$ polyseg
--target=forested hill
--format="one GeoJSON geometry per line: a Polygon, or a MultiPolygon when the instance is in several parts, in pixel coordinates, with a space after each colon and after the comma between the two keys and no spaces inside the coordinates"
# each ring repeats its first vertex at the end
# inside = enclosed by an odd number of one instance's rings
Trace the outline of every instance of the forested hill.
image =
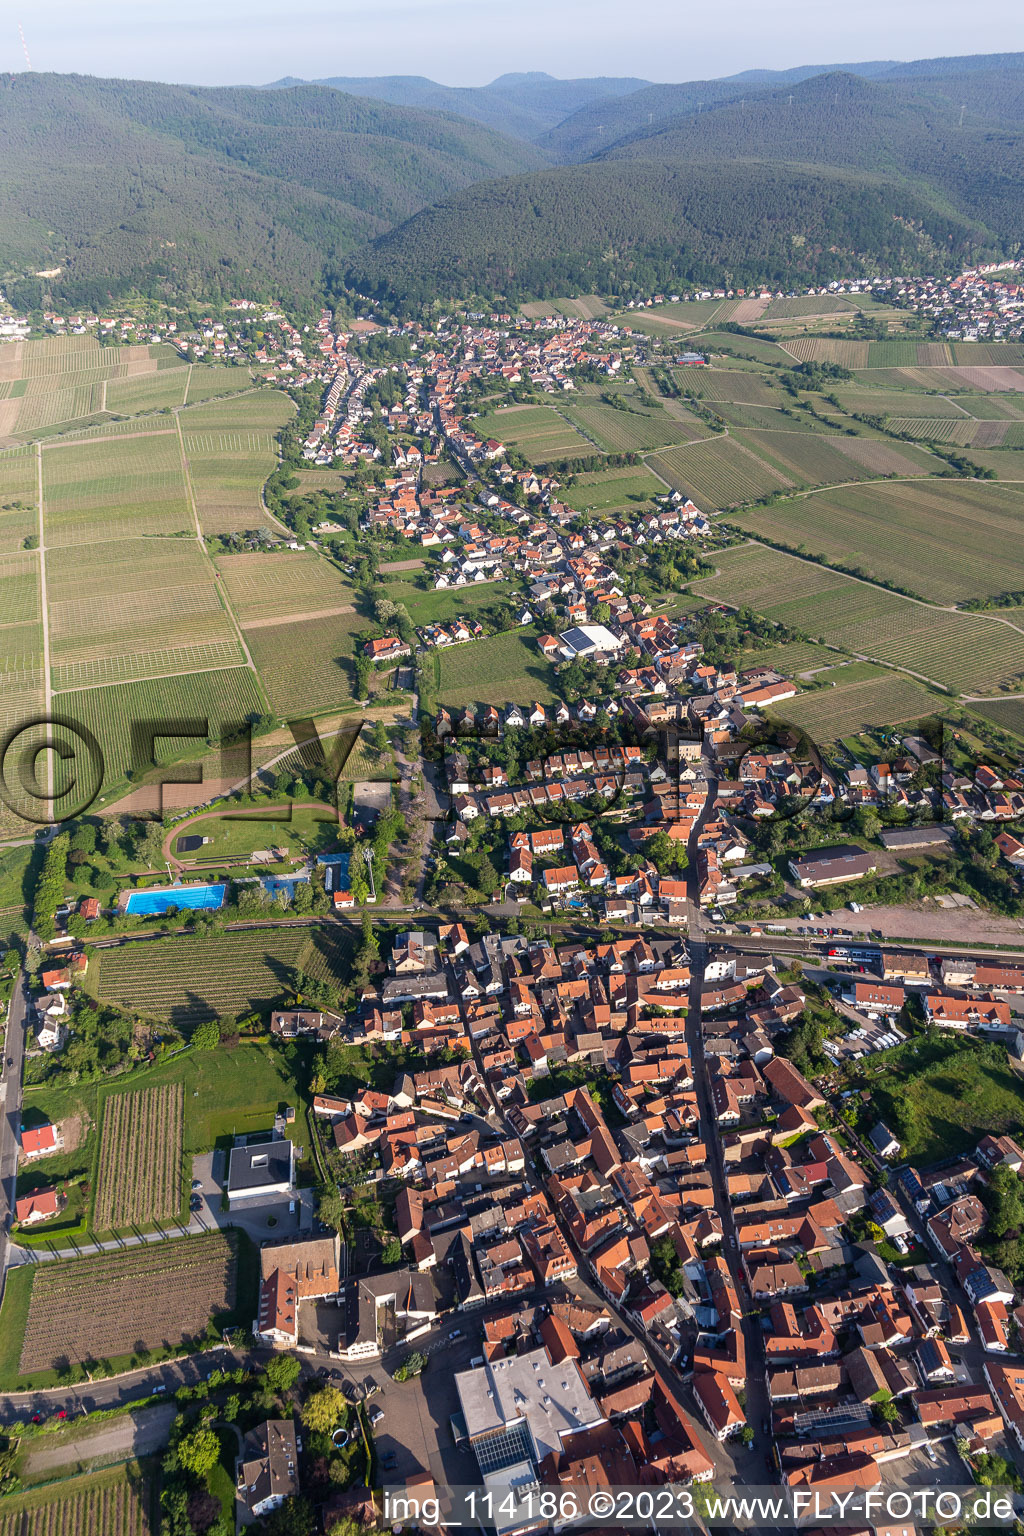
{"type": "MultiPolygon", "coordinates": [[[[365,100],[313,85],[273,93],[254,89],[203,89],[75,76],[23,74],[0,79],[0,270],[63,269],[47,290],[74,303],[100,305],[127,285],[201,292],[315,293],[350,250],[422,207],[484,178],[522,171],[545,162],[533,147],[459,118],[365,100]]],[[[39,284],[6,284],[16,302],[32,302],[39,284]]]]}
{"type": "Polygon", "coordinates": [[[786,287],[881,270],[940,271],[997,252],[1017,251],[1024,226],[1024,127],[1015,88],[1024,78],[1013,69],[977,73],[977,94],[997,105],[988,118],[953,105],[946,85],[918,80],[872,81],[844,74],[819,76],[780,89],[760,90],[638,130],[587,163],[481,185],[413,218],[353,261],[350,280],[357,289],[415,299],[430,275],[455,292],[518,298],[594,289],[632,293],[696,282],[745,285],[762,280],[786,287]]]}
{"type": "Polygon", "coordinates": [[[457,296],[502,295],[511,300],[573,292],[649,292],[684,283],[742,285],[764,280],[784,286],[869,271],[929,271],[970,262],[992,242],[984,228],[967,218],[939,211],[931,202],[880,177],[857,172],[743,162],[714,162],[693,166],[621,159],[560,168],[482,184],[418,215],[353,259],[348,280],[358,291],[414,306],[438,293],[457,296]]]}
{"type": "Polygon", "coordinates": [[[648,86],[632,94],[587,104],[536,140],[557,160],[579,161],[603,154],[626,137],[654,133],[682,115],[714,109],[723,104],[744,102],[750,107],[783,91],[783,101],[790,91],[823,76],[841,74],[886,86],[898,101],[916,97],[954,105],[958,113],[963,103],[975,117],[989,121],[1021,121],[1024,98],[1024,53],[929,60],[893,64],[875,63],[801,68],[778,72],[754,70],[726,79],[648,86]]]}
{"type": "MultiPolygon", "coordinates": [[[[502,133],[533,140],[582,107],[600,100],[610,100],[641,90],[648,82],[637,78],[615,78],[603,77],[563,80],[542,72],[503,75],[483,87],[450,87],[420,76],[332,77],[313,82],[356,95],[412,107],[449,112],[494,127],[502,133]]],[[[276,81],[268,90],[301,83],[293,80],[276,81]]]]}

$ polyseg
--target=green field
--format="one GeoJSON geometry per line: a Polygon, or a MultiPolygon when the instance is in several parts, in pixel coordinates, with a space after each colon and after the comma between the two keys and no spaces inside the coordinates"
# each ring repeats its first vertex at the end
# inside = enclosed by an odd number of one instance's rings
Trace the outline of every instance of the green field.
{"type": "Polygon", "coordinates": [[[272,525],[262,499],[262,489],[277,461],[276,434],[295,412],[289,397],[278,391],[263,390],[203,405],[189,406],[179,417],[190,478],[201,526],[206,535],[249,530],[272,525]]]}
{"type": "Polygon", "coordinates": [[[249,857],[254,851],[284,848],[297,855],[304,851],[324,852],[338,845],[338,818],[326,805],[319,811],[292,808],[290,803],[275,808],[246,810],[243,815],[204,816],[195,822],[183,821],[178,828],[178,836],[202,836],[206,841],[202,849],[182,855],[176,843],[171,846],[180,856],[192,861],[231,863],[249,857]]]}
{"type": "Polygon", "coordinates": [[[161,370],[155,373],[127,379],[110,381],[106,389],[105,403],[108,410],[121,415],[132,415],[171,408],[183,405],[189,374],[189,365],[182,363],[181,367],[161,370]]]}
{"type": "Polygon", "coordinates": [[[792,488],[793,481],[770,467],[733,438],[722,437],[684,447],[671,449],[650,456],[650,466],[671,485],[693,499],[702,510],[730,507],[781,489],[792,488]]]}
{"type": "Polygon", "coordinates": [[[549,664],[536,647],[537,630],[531,626],[491,637],[435,655],[438,701],[451,707],[483,702],[501,707],[505,702],[516,702],[522,705],[535,701],[545,703],[559,697],[553,689],[554,676],[549,664]]]}
{"type": "Polygon", "coordinates": [[[431,587],[424,589],[407,580],[395,578],[386,582],[386,594],[392,600],[405,606],[414,625],[419,626],[434,622],[446,623],[461,618],[468,620],[477,619],[482,611],[506,601],[516,602],[521,594],[507,582],[488,582],[460,588],[436,591],[431,587]]]}
{"type": "Polygon", "coordinates": [[[736,519],[748,531],[861,569],[865,575],[904,585],[929,601],[946,604],[1024,587],[1024,490],[990,483],[953,480],[919,479],[911,483],[887,483],[864,488],[850,487],[822,492],[769,509],[741,512],[736,519]]]}
{"type": "Polygon", "coordinates": [[[879,726],[890,725],[917,719],[934,712],[942,698],[911,679],[877,668],[870,669],[874,675],[867,677],[858,676],[855,664],[849,668],[838,668],[830,675],[836,687],[821,687],[780,702],[768,711],[773,717],[792,722],[804,729],[813,740],[823,743],[879,726]],[[851,674],[849,682],[844,679],[845,671],[851,674]]]}
{"type": "Polygon", "coordinates": [[[633,510],[637,506],[650,503],[654,496],[664,493],[664,486],[651,472],[641,467],[593,472],[579,475],[574,484],[561,492],[561,499],[568,505],[580,511],[608,512],[633,510]]]}
{"type": "Polygon", "coordinates": [[[328,618],[288,621],[246,628],[243,633],[274,711],[283,717],[305,711],[318,712],[343,708],[354,702],[353,637],[366,630],[366,620],[354,613],[332,615],[328,618]]]}
{"type": "Polygon", "coordinates": [[[164,1021],[186,1030],[206,1018],[239,1015],[271,1005],[292,991],[296,968],[344,983],[348,980],[351,949],[348,928],[272,928],[235,932],[210,938],[184,937],[129,944],[98,952],[90,969],[89,988],[97,995],[158,1021],[164,1021]]]}
{"type": "Polygon", "coordinates": [[[5,1497],[0,1514],[0,1536],[84,1536],[88,1533],[105,1536],[148,1536],[156,1528],[153,1519],[153,1491],[136,1465],[130,1464],[81,1476],[61,1478],[60,1483],[33,1491],[29,1490],[5,1497]]]}
{"type": "Polygon", "coordinates": [[[991,617],[950,612],[917,603],[811,563],[762,546],[748,545],[722,551],[714,557],[720,574],[694,583],[694,590],[710,599],[750,608],[815,638],[919,674],[956,692],[984,691],[1024,676],[1024,635],[991,617]]]}
{"type": "Polygon", "coordinates": [[[313,551],[294,552],[283,549],[272,553],[246,553],[221,557],[215,562],[225,593],[240,623],[244,624],[261,619],[280,619],[350,609],[354,603],[354,594],[336,567],[313,551]]]}
{"type": "Polygon", "coordinates": [[[924,1165],[972,1150],[983,1135],[1018,1134],[1024,1124],[1024,1097],[1017,1074],[1011,1069],[1003,1047],[946,1036],[911,1041],[879,1060],[883,1072],[871,1075],[871,1122],[883,1117],[903,1143],[902,1157],[924,1165]]]}
{"type": "MultiPolygon", "coordinates": [[[[160,735],[151,745],[158,766],[180,761],[184,757],[197,762],[207,754],[207,740],[235,739],[248,719],[265,711],[257,679],[249,667],[235,667],[54,695],[55,710],[88,728],[101,745],[105,762],[104,785],[120,784],[130,769],[137,780],[152,766],[144,749],[141,722],[188,724],[188,735],[160,735]],[[133,743],[133,726],[139,738],[133,743]]],[[[237,760],[234,769],[226,769],[241,778],[246,774],[247,751],[241,746],[232,754],[237,760]]]]}
{"type": "Polygon", "coordinates": [[[472,425],[482,439],[494,439],[523,453],[531,462],[539,463],[566,456],[590,455],[595,451],[595,445],[584,437],[556,410],[547,406],[517,406],[502,408],[478,418],[472,425]]]}
{"type": "Polygon", "coordinates": [[[43,452],[43,481],[46,541],[48,546],[87,544],[142,536],[173,535],[195,531],[188,501],[177,434],[171,429],[154,429],[133,437],[50,445],[43,452]]]}

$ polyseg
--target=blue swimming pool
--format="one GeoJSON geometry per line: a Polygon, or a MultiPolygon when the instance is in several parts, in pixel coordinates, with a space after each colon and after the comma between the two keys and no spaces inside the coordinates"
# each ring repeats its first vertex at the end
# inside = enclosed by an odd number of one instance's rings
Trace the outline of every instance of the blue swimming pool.
{"type": "Polygon", "coordinates": [[[226,889],[225,884],[180,886],[133,892],[129,895],[125,910],[132,915],[157,915],[165,913],[172,907],[180,909],[216,909],[223,905],[226,889]]]}

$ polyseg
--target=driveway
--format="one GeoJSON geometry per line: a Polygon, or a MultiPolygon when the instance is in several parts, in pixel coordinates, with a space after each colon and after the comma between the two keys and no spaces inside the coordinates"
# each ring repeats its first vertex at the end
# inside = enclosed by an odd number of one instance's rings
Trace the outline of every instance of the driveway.
{"type": "Polygon", "coordinates": [[[235,1227],[244,1230],[254,1242],[258,1243],[312,1231],[314,1217],[312,1189],[297,1190],[293,1196],[280,1196],[246,1203],[230,1210],[222,1209],[223,1186],[226,1176],[226,1153],[218,1150],[193,1157],[192,1178],[200,1180],[200,1189],[192,1192],[201,1195],[201,1208],[192,1214],[189,1231],[195,1233],[217,1227],[235,1227]]]}

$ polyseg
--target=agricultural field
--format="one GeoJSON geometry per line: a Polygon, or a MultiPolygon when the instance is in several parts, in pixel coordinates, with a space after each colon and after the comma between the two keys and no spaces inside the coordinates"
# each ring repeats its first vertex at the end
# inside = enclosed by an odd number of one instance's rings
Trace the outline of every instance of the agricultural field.
{"type": "Polygon", "coordinates": [[[147,536],[171,536],[195,531],[183,476],[177,433],[171,429],[150,431],[133,437],[49,445],[43,452],[44,523],[47,547],[87,544],[147,536]]]}
{"type": "Polygon", "coordinates": [[[834,315],[853,315],[859,311],[856,301],[836,295],[811,295],[777,299],[773,299],[763,311],[761,317],[765,322],[792,319],[817,318],[834,315]]]}
{"type": "Polygon", "coordinates": [[[579,511],[608,512],[634,510],[638,506],[650,503],[654,496],[664,493],[664,487],[658,478],[645,468],[638,466],[633,468],[613,469],[588,473],[577,476],[573,485],[560,491],[560,497],[568,505],[579,511]]]}
{"type": "Polygon", "coordinates": [[[926,449],[914,445],[898,444],[881,438],[867,437],[843,437],[841,450],[856,463],[870,471],[872,475],[881,477],[892,476],[903,478],[933,473],[942,467],[941,462],[926,449]]]}
{"type": "MultiPolygon", "coordinates": [[[[171,730],[176,722],[190,725],[190,735],[159,736],[146,744],[158,766],[207,758],[207,740],[234,739],[247,720],[266,711],[255,673],[247,667],[235,666],[216,670],[57,694],[54,698],[54,710],[87,728],[101,745],[104,761],[103,785],[108,789],[121,783],[131,769],[134,778],[143,777],[152,764],[140,741],[133,742],[133,730],[142,722],[166,722],[171,730]]],[[[245,745],[225,748],[223,771],[238,779],[248,773],[248,751],[245,745]]]]}
{"type": "MultiPolygon", "coordinates": [[[[672,419],[663,409],[646,407],[626,410],[615,408],[603,402],[582,399],[563,405],[564,414],[584,433],[604,450],[610,452],[629,452],[653,448],[676,442],[689,435],[683,429],[679,421],[672,419]]],[[[629,399],[631,408],[637,397],[622,396],[629,399]]]]}
{"type": "Polygon", "coordinates": [[[844,339],[802,337],[787,340],[784,345],[786,353],[800,362],[811,361],[836,364],[854,370],[862,369],[868,366],[869,342],[844,339]]]}
{"type": "Polygon", "coordinates": [[[946,604],[1024,587],[1024,490],[981,482],[930,479],[824,491],[768,509],[739,513],[736,522],[751,532],[860,569],[866,576],[903,585],[930,602],[946,604]]]}
{"type": "Polygon", "coordinates": [[[1004,699],[995,699],[972,702],[970,706],[972,711],[1024,740],[1024,697],[1009,697],[1004,699]]]}
{"type": "Polygon", "coordinates": [[[781,405],[789,403],[787,396],[773,387],[763,375],[756,372],[739,368],[678,368],[671,370],[672,379],[684,393],[712,403],[721,401],[738,404],[763,405],[781,405]]]}
{"type": "Polygon", "coordinates": [[[195,539],[138,539],[56,549],[47,558],[50,638],[54,688],[58,691],[240,664],[244,660],[233,625],[218,592],[212,565],[195,539]]]}
{"type": "Polygon", "coordinates": [[[30,448],[14,448],[0,453],[0,553],[14,552],[23,548],[25,538],[38,534],[38,505],[37,452],[30,448]]]}
{"type": "Polygon", "coordinates": [[[196,405],[215,398],[232,395],[252,389],[253,381],[250,370],[243,366],[207,364],[199,363],[192,365],[184,402],[189,405],[196,405]]]}
{"type": "Polygon", "coordinates": [[[481,437],[494,439],[517,450],[534,464],[568,456],[591,455],[595,446],[578,432],[559,412],[548,406],[513,405],[501,408],[477,419],[473,425],[481,437]]]}
{"type": "Polygon", "coordinates": [[[289,551],[284,549],[270,553],[245,553],[220,557],[215,562],[228,600],[241,625],[261,620],[325,616],[353,611],[354,594],[336,567],[312,551],[289,551]]]}
{"type": "Polygon", "coordinates": [[[798,725],[816,742],[822,744],[872,728],[915,720],[934,712],[942,698],[910,678],[879,668],[873,669],[874,676],[858,678],[851,666],[834,670],[835,687],[824,686],[783,701],[768,711],[772,716],[798,725]],[[853,674],[851,681],[843,681],[844,670],[853,674]]]}
{"type": "Polygon", "coordinates": [[[356,639],[365,629],[367,621],[355,613],[333,615],[329,618],[261,624],[244,628],[243,633],[274,712],[283,717],[300,713],[337,710],[355,702],[353,656],[356,639]]]}
{"type": "Polygon", "coordinates": [[[789,677],[798,678],[803,672],[835,667],[841,659],[834,651],[810,642],[796,641],[745,653],[736,661],[740,671],[755,668],[770,667],[789,677]]]}
{"type": "Polygon", "coordinates": [[[438,701],[451,707],[476,703],[493,704],[500,707],[507,702],[529,703],[536,702],[547,703],[559,697],[553,689],[553,674],[549,664],[537,648],[537,631],[531,626],[480,640],[434,655],[438,701]]]}
{"type": "Polygon", "coordinates": [[[972,419],[962,417],[925,419],[902,417],[890,417],[888,424],[893,431],[923,440],[968,446],[980,432],[988,432],[990,442],[1001,440],[1006,429],[1007,423],[982,424],[972,419]]]}
{"type": "Polygon", "coordinates": [[[779,344],[728,332],[711,332],[701,335],[700,350],[714,354],[721,353],[757,362],[792,367],[792,353],[779,344]]]}
{"type": "Polygon", "coordinates": [[[770,432],[750,431],[739,434],[738,441],[751,449],[768,465],[794,482],[809,485],[839,484],[870,477],[872,471],[846,454],[846,437],[825,437],[819,434],[779,430],[770,432]]]}
{"type": "Polygon", "coordinates": [[[5,1498],[0,1515],[0,1536],[94,1536],[150,1536],[154,1528],[151,1523],[152,1491],[136,1467],[128,1466],[89,1476],[63,1480],[59,1484],[35,1491],[25,1491],[5,1498]]]}
{"type": "Polygon", "coordinates": [[[91,421],[104,422],[113,411],[127,414],[181,404],[188,368],[172,350],[164,346],[101,346],[94,336],[48,338],[0,345],[0,437],[50,435],[91,421]],[[180,376],[174,384],[154,382],[162,372],[169,377],[176,370],[180,376]]]}
{"type": "Polygon", "coordinates": [[[176,1217],[182,1201],[182,1160],[184,1113],[184,1084],[178,1083],[107,1095],[104,1105],[96,1192],[92,1225],[94,1230],[104,1232],[176,1217]]]}
{"type": "Polygon", "coordinates": [[[703,442],[654,454],[649,458],[650,467],[675,489],[684,492],[704,510],[729,507],[792,486],[792,480],[771,468],[731,437],[720,437],[703,442]]]}
{"type": "Polygon", "coordinates": [[[913,672],[958,694],[989,689],[1024,678],[1024,634],[993,617],[952,612],[917,603],[803,560],[762,546],[746,544],[716,554],[717,575],[694,583],[694,590],[711,600],[749,607],[777,621],[847,651],[913,672]]]}
{"type": "Polygon", "coordinates": [[[965,419],[965,411],[953,400],[941,394],[867,388],[849,386],[837,388],[834,392],[846,411],[882,417],[905,417],[965,419]]]}
{"type": "Polygon", "coordinates": [[[1019,366],[1024,365],[1024,344],[1017,342],[956,342],[953,347],[954,360],[957,365],[994,365],[1019,366]]]}
{"type": "Polygon", "coordinates": [[[526,318],[533,319],[549,318],[558,315],[573,319],[591,320],[604,317],[610,312],[604,300],[595,295],[585,295],[581,297],[524,303],[521,307],[521,312],[526,318]]]}
{"type": "Polygon", "coordinates": [[[85,1366],[89,1361],[115,1360],[142,1350],[169,1353],[208,1333],[212,1318],[232,1313],[237,1300],[238,1238],[234,1232],[217,1232],[170,1241],[157,1242],[75,1260],[47,1262],[34,1267],[30,1274],[31,1292],[18,1365],[19,1379],[33,1385],[64,1366],[85,1366]]]}
{"type": "Polygon", "coordinates": [[[157,373],[107,382],[104,405],[108,411],[122,415],[134,415],[177,407],[183,405],[189,377],[189,366],[183,363],[179,368],[161,370],[157,373]]]}
{"type": "Polygon", "coordinates": [[[186,409],[178,418],[200,524],[205,535],[218,534],[273,526],[262,500],[262,490],[277,461],[276,433],[295,412],[290,399],[279,391],[261,391],[186,409]]]}
{"type": "Polygon", "coordinates": [[[347,930],[313,927],[236,931],[210,938],[185,936],[125,945],[98,952],[90,966],[89,989],[98,997],[184,1030],[210,1018],[235,1017],[271,1005],[289,992],[297,968],[340,984],[347,982],[351,942],[347,930]]]}

